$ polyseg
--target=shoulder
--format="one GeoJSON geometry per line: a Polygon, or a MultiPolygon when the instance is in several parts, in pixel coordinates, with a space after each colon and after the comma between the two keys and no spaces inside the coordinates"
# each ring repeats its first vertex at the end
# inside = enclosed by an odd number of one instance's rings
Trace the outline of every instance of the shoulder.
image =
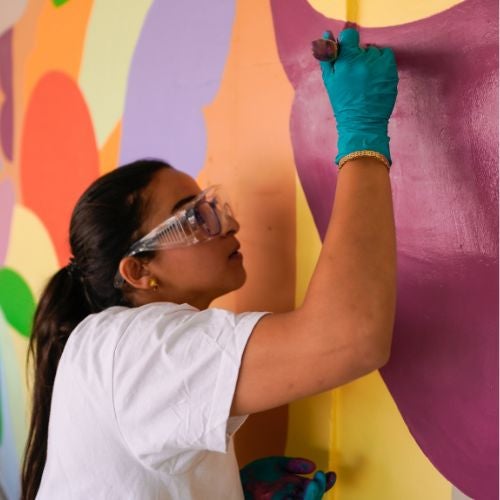
{"type": "Polygon", "coordinates": [[[140,323],[156,321],[160,318],[166,317],[179,319],[188,317],[199,310],[187,304],[182,305],[164,302],[158,302],[138,307],[114,306],[97,313],[91,314],[81,321],[74,330],[72,336],[77,336],[85,334],[87,336],[93,332],[100,333],[106,331],[108,336],[110,331],[122,332],[135,323],[140,323]]]}
{"type": "Polygon", "coordinates": [[[250,312],[238,314],[228,310],[216,308],[211,308],[200,310],[187,304],[178,304],[159,302],[135,308],[127,313],[127,322],[122,326],[123,341],[130,342],[138,347],[145,344],[154,345],[161,342],[165,346],[177,343],[184,343],[204,339],[224,345],[235,332],[251,330],[260,317],[267,313],[257,312],[250,312]]]}
{"type": "Polygon", "coordinates": [[[255,321],[266,312],[253,312],[235,313],[226,309],[214,308],[208,308],[204,310],[200,310],[188,304],[176,304],[168,302],[157,302],[134,308],[111,308],[107,314],[107,319],[112,318],[112,322],[121,324],[128,330],[140,329],[145,326],[152,326],[170,330],[181,328],[193,329],[202,328],[215,331],[227,328],[237,328],[243,324],[255,321]]]}
{"type": "Polygon", "coordinates": [[[113,306],[97,313],[89,315],[80,322],[71,333],[64,349],[64,357],[70,361],[82,360],[88,358],[92,361],[92,365],[101,361],[107,363],[114,357],[116,349],[124,349],[135,351],[136,355],[154,345],[155,342],[165,342],[165,338],[170,336],[169,332],[178,330],[180,325],[186,322],[200,310],[186,304],[177,304],[161,302],[138,307],[113,306]]]}

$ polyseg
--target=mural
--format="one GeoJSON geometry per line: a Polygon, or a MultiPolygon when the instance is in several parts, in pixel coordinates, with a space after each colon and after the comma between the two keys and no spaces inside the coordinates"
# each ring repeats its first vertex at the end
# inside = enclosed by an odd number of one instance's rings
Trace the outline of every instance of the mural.
{"type": "MultiPolygon", "coordinates": [[[[418,22],[381,29],[360,29],[364,43],[389,44],[395,49],[401,78],[397,105],[390,123],[391,151],[395,167],[392,173],[398,245],[398,306],[392,357],[382,374],[409,428],[424,452],[444,475],[466,493],[477,498],[493,498],[498,484],[498,334],[498,227],[497,112],[498,70],[497,2],[470,1],[418,22]],[[476,24],[473,32],[467,27],[472,18],[476,24]],[[467,30],[467,42],[458,42],[467,30]]],[[[285,70],[296,91],[291,118],[291,131],[297,169],[320,234],[324,236],[333,200],[335,176],[328,157],[334,157],[335,127],[317,127],[317,122],[328,123],[332,118],[319,76],[314,77],[307,43],[328,24],[338,33],[342,22],[332,22],[316,12],[305,2],[272,0],[278,46],[285,70]],[[297,23],[308,28],[296,30],[297,23]],[[319,158],[318,151],[329,153],[319,158]]]]}
{"type": "Polygon", "coordinates": [[[498,4],[490,0],[441,0],[428,4],[387,0],[335,3],[324,0],[219,1],[211,5],[193,0],[184,2],[96,0],[9,1],[0,21],[0,490],[9,500],[19,498],[19,468],[27,431],[29,398],[25,359],[34,307],[47,278],[68,260],[67,228],[72,207],[85,187],[100,174],[139,157],[161,157],[197,178],[200,184],[223,183],[230,189],[241,227],[240,237],[249,278],[243,289],[218,300],[215,305],[236,310],[286,311],[301,303],[320,248],[333,201],[336,177],[333,161],[336,139],[334,122],[316,61],[311,57],[310,42],[328,28],[337,34],[348,20],[359,23],[362,41],[394,47],[400,70],[399,98],[390,126],[393,161],[392,180],[398,244],[398,305],[392,359],[381,371],[339,389],[249,419],[238,435],[238,455],[241,463],[261,455],[285,453],[310,456],[322,467],[338,471],[338,483],[327,498],[349,499],[493,499],[498,497],[498,4]]]}

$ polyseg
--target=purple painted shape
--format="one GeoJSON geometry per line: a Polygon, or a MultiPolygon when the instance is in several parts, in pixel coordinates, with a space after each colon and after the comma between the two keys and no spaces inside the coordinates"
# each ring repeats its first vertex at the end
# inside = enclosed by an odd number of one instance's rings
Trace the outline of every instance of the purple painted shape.
{"type": "MultiPolygon", "coordinates": [[[[376,29],[361,28],[361,42],[389,45],[395,50],[400,72],[399,97],[389,126],[394,164],[391,174],[398,243],[398,300],[394,342],[391,361],[381,372],[411,432],[422,449],[441,473],[466,494],[477,500],[498,498],[498,99],[498,3],[493,0],[467,0],[457,6],[424,20],[399,26],[376,29]]],[[[298,173],[320,234],[325,235],[336,185],[336,170],[333,166],[336,142],[334,121],[317,63],[311,55],[311,42],[329,28],[337,34],[345,23],[331,20],[314,11],[305,0],[271,0],[280,59],[295,90],[291,119],[291,134],[298,173]]]]}
{"type": "Polygon", "coordinates": [[[0,267],[4,263],[6,256],[9,240],[10,229],[12,221],[12,216],[15,199],[15,195],[13,185],[10,180],[5,180],[0,183],[0,267]]]}
{"type": "Polygon", "coordinates": [[[219,87],[225,62],[229,48],[231,31],[234,17],[234,0],[226,0],[214,2],[201,2],[194,0],[179,2],[168,2],[157,0],[150,9],[139,39],[133,59],[129,78],[123,123],[120,162],[124,163],[143,157],[154,157],[161,158],[194,177],[204,165],[207,141],[202,108],[212,101],[219,87]]]}
{"type": "Polygon", "coordinates": [[[12,64],[12,29],[8,29],[0,38],[0,92],[4,96],[2,104],[0,108],[0,144],[3,150],[5,157],[12,161],[13,145],[13,97],[12,74],[13,69],[12,64]]]}

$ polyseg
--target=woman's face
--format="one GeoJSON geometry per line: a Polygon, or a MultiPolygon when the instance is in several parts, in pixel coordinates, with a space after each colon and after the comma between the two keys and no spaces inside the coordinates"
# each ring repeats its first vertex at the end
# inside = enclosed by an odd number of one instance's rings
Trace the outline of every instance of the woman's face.
{"type": "MultiPolygon", "coordinates": [[[[243,265],[243,256],[239,253],[234,253],[239,247],[239,243],[235,236],[239,229],[238,222],[232,218],[230,226],[226,232],[210,240],[185,247],[155,251],[153,258],[146,262],[149,278],[155,278],[159,287],[158,292],[151,289],[142,290],[137,302],[142,303],[165,301],[180,303],[188,303],[200,309],[204,309],[216,298],[240,287],[245,283],[246,275],[243,265]]],[[[147,200],[147,214],[142,229],[145,234],[164,221],[183,205],[200,193],[201,189],[191,177],[181,171],[166,168],[157,172],[145,192],[147,200]]]]}

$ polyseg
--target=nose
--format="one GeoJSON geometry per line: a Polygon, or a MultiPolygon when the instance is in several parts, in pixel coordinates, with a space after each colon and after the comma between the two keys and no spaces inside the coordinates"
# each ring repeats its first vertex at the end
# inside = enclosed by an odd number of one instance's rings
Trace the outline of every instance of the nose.
{"type": "Polygon", "coordinates": [[[224,217],[225,221],[224,226],[224,235],[232,234],[236,234],[239,230],[240,226],[231,209],[227,204],[224,208],[224,217]]]}
{"type": "Polygon", "coordinates": [[[228,216],[230,217],[226,217],[226,225],[225,232],[224,230],[225,235],[234,234],[235,234],[239,231],[240,227],[239,223],[238,222],[233,216],[228,216]]]}

